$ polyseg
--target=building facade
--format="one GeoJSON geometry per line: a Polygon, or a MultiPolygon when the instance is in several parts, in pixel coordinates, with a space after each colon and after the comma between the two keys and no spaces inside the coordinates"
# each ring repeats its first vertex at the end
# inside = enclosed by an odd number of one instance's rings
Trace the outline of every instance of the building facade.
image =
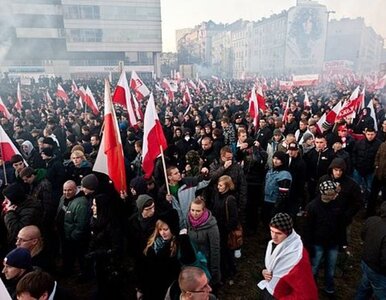
{"type": "Polygon", "coordinates": [[[128,71],[133,70],[151,76],[152,73],[160,74],[160,54],[162,50],[161,19],[160,0],[113,0],[109,1],[71,0],[14,0],[10,4],[7,0],[6,9],[0,14],[1,24],[8,24],[7,32],[0,35],[1,42],[0,46],[2,55],[1,71],[10,73],[37,72],[67,77],[80,77],[89,74],[101,74],[111,72],[118,72],[123,68],[128,71]]]}
{"type": "Polygon", "coordinates": [[[366,26],[363,18],[350,19],[348,18],[344,18],[340,20],[333,20],[329,22],[326,51],[326,61],[343,60],[347,60],[353,63],[353,70],[359,73],[367,73],[379,70],[379,66],[382,60],[382,56],[384,44],[383,38],[374,31],[373,28],[366,26]]]}

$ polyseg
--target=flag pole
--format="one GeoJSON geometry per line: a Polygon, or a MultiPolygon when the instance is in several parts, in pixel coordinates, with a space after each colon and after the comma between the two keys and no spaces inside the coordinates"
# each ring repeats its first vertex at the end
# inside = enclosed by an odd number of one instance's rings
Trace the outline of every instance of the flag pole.
{"type": "Polygon", "coordinates": [[[167,174],[166,169],[166,165],[164,155],[164,153],[162,145],[160,145],[161,156],[164,173],[165,179],[165,184],[167,189],[167,193],[170,194],[170,190],[168,182],[167,174]]]}
{"type": "Polygon", "coordinates": [[[2,162],[3,171],[5,183],[5,186],[9,185],[8,184],[6,170],[5,162],[3,154],[3,147],[1,141],[0,142],[0,154],[2,162]]]}

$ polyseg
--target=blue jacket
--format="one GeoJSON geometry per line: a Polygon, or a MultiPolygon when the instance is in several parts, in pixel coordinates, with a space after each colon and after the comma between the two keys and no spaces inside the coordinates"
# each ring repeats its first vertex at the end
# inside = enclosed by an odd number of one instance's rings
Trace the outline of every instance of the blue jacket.
{"type": "Polygon", "coordinates": [[[271,169],[266,173],[265,194],[264,201],[267,202],[272,203],[276,203],[279,197],[279,182],[283,180],[288,180],[292,181],[292,177],[290,173],[289,172],[284,170],[279,170],[271,169]]]}

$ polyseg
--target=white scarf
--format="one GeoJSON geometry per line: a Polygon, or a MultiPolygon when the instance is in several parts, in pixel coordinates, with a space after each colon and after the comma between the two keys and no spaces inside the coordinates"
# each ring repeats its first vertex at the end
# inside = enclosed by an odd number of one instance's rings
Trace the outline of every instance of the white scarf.
{"type": "Polygon", "coordinates": [[[274,290],[277,284],[283,276],[287,275],[292,269],[300,260],[302,258],[303,246],[300,236],[293,230],[291,234],[283,241],[275,247],[275,248],[272,252],[272,247],[273,241],[270,241],[268,244],[265,257],[265,265],[268,271],[272,273],[272,279],[269,281],[263,280],[258,283],[258,287],[262,290],[266,288],[271,295],[274,295],[274,290]]]}

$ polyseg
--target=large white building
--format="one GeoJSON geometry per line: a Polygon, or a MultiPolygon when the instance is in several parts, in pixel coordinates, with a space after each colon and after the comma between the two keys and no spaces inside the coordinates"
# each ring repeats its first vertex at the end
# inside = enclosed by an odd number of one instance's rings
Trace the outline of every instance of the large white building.
{"type": "Polygon", "coordinates": [[[162,50],[161,17],[160,0],[33,0],[15,0],[11,1],[0,1],[1,6],[0,15],[0,55],[1,71],[11,73],[44,73],[70,77],[89,76],[90,73],[97,74],[112,72],[117,72],[123,67],[128,71],[135,69],[139,73],[151,75],[153,73],[160,74],[160,54],[162,50]]]}

